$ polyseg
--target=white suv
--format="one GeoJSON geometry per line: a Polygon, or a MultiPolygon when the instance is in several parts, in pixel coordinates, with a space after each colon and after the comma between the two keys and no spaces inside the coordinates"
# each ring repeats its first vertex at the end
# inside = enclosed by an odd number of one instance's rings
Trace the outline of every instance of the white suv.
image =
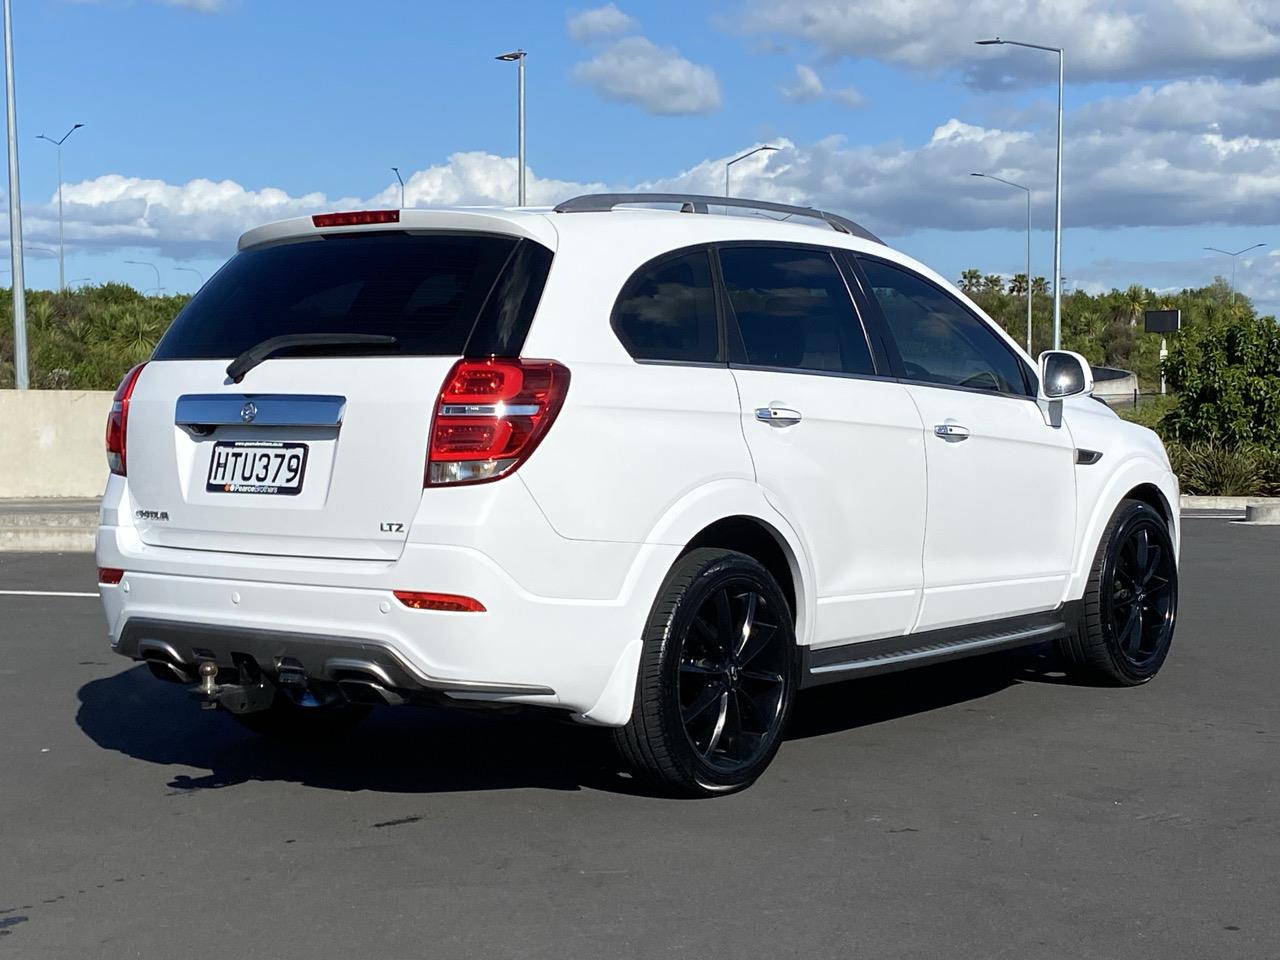
{"type": "Polygon", "coordinates": [[[800,688],[1050,640],[1074,673],[1118,685],[1147,681],[1166,659],[1176,614],[1178,487],[1159,439],[1090,398],[1091,370],[1076,353],[1047,352],[1037,364],[948,281],[841,217],[806,208],[684,195],[595,195],[545,210],[375,210],[289,220],[248,231],[235,255],[178,316],[148,361],[124,377],[106,429],[111,468],[96,547],[111,646],[262,732],[335,735],[375,704],[536,705],[615,730],[622,756],[640,773],[675,793],[723,793],[750,784],[773,758],[800,688]]]}

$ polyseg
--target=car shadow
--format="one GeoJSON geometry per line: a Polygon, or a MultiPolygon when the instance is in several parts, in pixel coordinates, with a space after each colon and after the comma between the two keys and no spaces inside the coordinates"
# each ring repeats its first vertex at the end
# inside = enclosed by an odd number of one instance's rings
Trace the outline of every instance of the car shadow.
{"type": "Polygon", "coordinates": [[[842,732],[911,715],[940,709],[981,699],[1024,681],[1066,682],[1047,645],[979,656],[878,676],[843,681],[806,690],[798,697],[786,738],[794,740],[842,732]]]}
{"type": "MultiPolygon", "coordinates": [[[[555,790],[589,789],[650,796],[649,790],[620,767],[611,748],[608,731],[571,724],[550,711],[527,710],[514,717],[506,713],[442,709],[377,708],[364,723],[340,739],[304,745],[282,743],[251,734],[224,712],[201,711],[181,686],[156,681],[142,664],[80,687],[77,725],[96,745],[152,764],[209,771],[203,774],[174,773],[166,786],[180,792],[226,788],[252,781],[285,781],[328,790],[421,793],[535,788],[555,790]]],[[[1051,672],[1033,653],[997,655],[807,690],[799,698],[786,739],[824,736],[988,696],[1012,685],[1051,672]]]]}

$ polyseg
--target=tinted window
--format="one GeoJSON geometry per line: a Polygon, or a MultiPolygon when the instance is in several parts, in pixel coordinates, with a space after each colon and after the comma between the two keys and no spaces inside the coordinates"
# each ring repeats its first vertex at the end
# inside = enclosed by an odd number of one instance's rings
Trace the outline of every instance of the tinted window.
{"type": "Polygon", "coordinates": [[[614,329],[629,352],[636,359],[715,362],[719,356],[718,329],[708,250],[702,249],[644,267],[631,277],[620,294],[613,313],[614,329]]]}
{"type": "Polygon", "coordinates": [[[1023,364],[997,335],[981,320],[936,286],[916,274],[878,261],[862,260],[861,264],[901,356],[907,378],[929,382],[1024,395],[1028,392],[1023,377],[1023,364]]]}
{"type": "MultiPolygon", "coordinates": [[[[281,335],[311,333],[369,333],[396,336],[398,343],[375,351],[414,355],[461,355],[474,333],[487,352],[518,354],[550,265],[550,252],[530,242],[508,237],[379,233],[293,242],[240,252],[221,269],[183,310],[157,346],[155,359],[232,358],[265,339],[281,335]]],[[[354,353],[350,347],[306,347],[308,354],[354,353]]]]}
{"type": "Polygon", "coordinates": [[[782,247],[738,246],[721,248],[720,255],[725,287],[742,340],[748,364],[838,373],[872,374],[874,367],[864,334],[843,279],[832,257],[827,252],[782,247]]]}

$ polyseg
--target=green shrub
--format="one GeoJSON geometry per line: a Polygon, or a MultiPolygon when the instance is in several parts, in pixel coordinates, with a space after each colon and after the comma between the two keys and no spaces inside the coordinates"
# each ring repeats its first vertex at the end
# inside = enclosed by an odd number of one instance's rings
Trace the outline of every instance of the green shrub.
{"type": "Polygon", "coordinates": [[[1280,492],[1280,452],[1249,444],[1227,445],[1209,442],[1188,444],[1168,443],[1167,448],[1172,466],[1184,494],[1208,496],[1251,496],[1268,495],[1280,492]]]}

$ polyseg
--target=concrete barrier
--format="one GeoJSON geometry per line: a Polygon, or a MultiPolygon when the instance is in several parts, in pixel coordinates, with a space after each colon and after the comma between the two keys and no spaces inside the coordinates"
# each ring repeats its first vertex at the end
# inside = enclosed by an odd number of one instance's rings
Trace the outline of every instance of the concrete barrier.
{"type": "Polygon", "coordinates": [[[112,397],[111,391],[90,391],[0,390],[0,498],[79,498],[101,496],[108,472],[104,450],[104,431],[112,397]]]}

